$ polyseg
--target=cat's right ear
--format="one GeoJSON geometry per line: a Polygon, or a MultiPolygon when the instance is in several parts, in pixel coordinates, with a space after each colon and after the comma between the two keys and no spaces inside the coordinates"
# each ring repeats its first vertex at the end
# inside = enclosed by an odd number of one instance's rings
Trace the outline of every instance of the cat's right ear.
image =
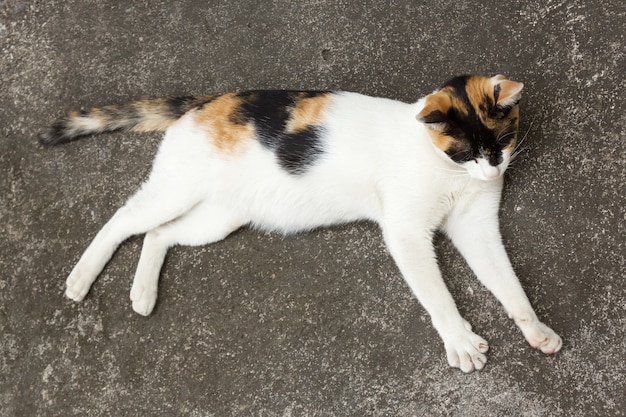
{"type": "Polygon", "coordinates": [[[451,105],[448,95],[440,91],[426,96],[424,106],[416,116],[416,119],[424,124],[431,129],[440,131],[446,129],[447,121],[446,115],[451,105]]]}
{"type": "Polygon", "coordinates": [[[506,77],[502,75],[496,75],[490,79],[494,87],[494,95],[496,99],[496,104],[500,107],[511,107],[517,105],[521,98],[521,92],[525,84],[506,79],[506,77]]]}

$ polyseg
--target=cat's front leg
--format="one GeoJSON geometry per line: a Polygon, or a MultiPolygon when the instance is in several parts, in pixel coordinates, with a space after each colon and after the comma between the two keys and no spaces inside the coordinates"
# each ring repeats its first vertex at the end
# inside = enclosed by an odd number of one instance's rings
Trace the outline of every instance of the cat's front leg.
{"type": "Polygon", "coordinates": [[[438,267],[432,242],[432,234],[419,229],[413,229],[413,234],[406,225],[400,226],[388,226],[384,227],[385,240],[392,255],[409,286],[417,298],[430,315],[433,325],[443,340],[449,365],[460,369],[465,372],[482,369],[486,363],[486,353],[488,349],[488,344],[484,339],[472,332],[470,324],[462,318],[450,293],[446,287],[438,267]]]}
{"type": "Polygon", "coordinates": [[[479,279],[496,297],[505,308],[509,316],[517,325],[530,345],[548,354],[554,353],[560,350],[562,341],[558,334],[538,319],[511,265],[502,242],[497,219],[497,205],[494,200],[490,202],[488,198],[483,198],[465,207],[461,207],[451,214],[445,226],[445,230],[479,279]]]}

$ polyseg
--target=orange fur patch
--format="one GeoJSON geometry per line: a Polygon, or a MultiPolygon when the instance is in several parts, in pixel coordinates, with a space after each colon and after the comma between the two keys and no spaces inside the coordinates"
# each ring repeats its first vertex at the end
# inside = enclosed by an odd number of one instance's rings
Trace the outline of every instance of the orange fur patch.
{"type": "Polygon", "coordinates": [[[73,111],[70,113],[70,117],[75,126],[80,129],[92,130],[95,129],[104,129],[109,119],[104,115],[100,109],[95,108],[92,109],[86,114],[77,111],[73,111]]]}
{"type": "Polygon", "coordinates": [[[195,123],[201,127],[208,127],[211,133],[211,141],[219,151],[231,152],[243,142],[253,139],[255,133],[252,123],[240,124],[234,122],[236,113],[243,101],[233,93],[229,93],[218,97],[198,110],[195,119],[195,123]]]}
{"type": "Polygon", "coordinates": [[[481,111],[481,107],[486,108],[488,98],[491,102],[495,104],[494,92],[494,88],[489,78],[476,76],[472,76],[468,81],[466,85],[466,90],[468,98],[472,106],[475,110],[481,121],[484,125],[490,129],[494,129],[496,126],[496,122],[488,117],[488,113],[481,111]]]}
{"type": "Polygon", "coordinates": [[[444,152],[451,148],[454,143],[457,142],[453,137],[429,129],[428,132],[434,145],[444,152]]]}
{"type": "Polygon", "coordinates": [[[445,114],[452,108],[455,108],[459,114],[463,116],[467,116],[468,112],[465,104],[455,95],[451,87],[447,87],[428,97],[440,96],[437,103],[437,108],[445,114]]]}
{"type": "Polygon", "coordinates": [[[437,111],[443,114],[447,113],[451,106],[450,95],[446,93],[440,92],[439,92],[428,95],[426,98],[425,104],[422,110],[418,113],[417,118],[420,119],[425,117],[432,113],[437,111]]]}
{"type": "Polygon", "coordinates": [[[131,109],[137,114],[141,116],[141,122],[136,125],[133,129],[134,131],[143,132],[148,132],[156,130],[162,131],[168,128],[172,123],[172,117],[168,112],[166,99],[148,99],[134,102],[131,109]]]}
{"type": "Polygon", "coordinates": [[[291,112],[291,116],[287,123],[286,129],[287,133],[295,133],[304,129],[310,126],[321,124],[321,120],[323,111],[327,105],[329,98],[327,94],[314,97],[306,98],[297,101],[291,112]]]}

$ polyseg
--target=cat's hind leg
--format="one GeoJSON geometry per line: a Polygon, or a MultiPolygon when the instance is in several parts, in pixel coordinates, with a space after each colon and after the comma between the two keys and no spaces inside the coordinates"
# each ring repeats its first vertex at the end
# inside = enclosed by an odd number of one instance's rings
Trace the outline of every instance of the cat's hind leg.
{"type": "Polygon", "coordinates": [[[151,177],[134,196],[130,198],[124,206],[120,208],[99,232],[84,253],[68,277],[66,283],[66,296],[75,301],[81,301],[85,296],[93,283],[122,241],[133,235],[144,233],[176,218],[186,212],[202,198],[188,185],[182,184],[174,178],[156,174],[151,177]]]}
{"type": "Polygon", "coordinates": [[[176,244],[196,246],[213,243],[223,239],[244,224],[232,211],[225,208],[209,202],[202,202],[180,217],[168,223],[147,232],[130,294],[133,310],[141,315],[148,316],[152,311],[157,299],[159,274],[168,248],[176,244]]]}

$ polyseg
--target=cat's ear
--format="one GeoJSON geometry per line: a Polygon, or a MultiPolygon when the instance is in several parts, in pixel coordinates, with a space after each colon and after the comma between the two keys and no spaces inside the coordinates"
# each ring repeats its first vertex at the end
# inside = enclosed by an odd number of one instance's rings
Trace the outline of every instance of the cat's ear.
{"type": "Polygon", "coordinates": [[[503,75],[497,75],[491,78],[494,88],[494,96],[496,100],[496,104],[501,107],[511,107],[517,104],[521,98],[521,94],[524,84],[506,79],[503,75]]]}
{"type": "Polygon", "coordinates": [[[439,91],[426,96],[424,106],[416,116],[417,120],[423,123],[428,127],[435,130],[441,130],[445,129],[447,122],[446,115],[451,105],[449,97],[443,92],[439,91]]]}

